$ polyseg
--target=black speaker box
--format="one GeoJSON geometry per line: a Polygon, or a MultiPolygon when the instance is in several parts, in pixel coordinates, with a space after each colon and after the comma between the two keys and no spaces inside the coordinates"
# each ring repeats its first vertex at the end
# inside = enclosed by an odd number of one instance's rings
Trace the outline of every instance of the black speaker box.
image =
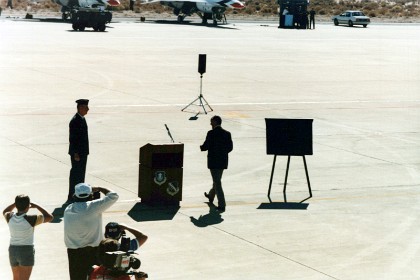
{"type": "Polygon", "coordinates": [[[198,69],[198,71],[201,75],[205,73],[206,71],[206,54],[199,54],[198,69]]]}

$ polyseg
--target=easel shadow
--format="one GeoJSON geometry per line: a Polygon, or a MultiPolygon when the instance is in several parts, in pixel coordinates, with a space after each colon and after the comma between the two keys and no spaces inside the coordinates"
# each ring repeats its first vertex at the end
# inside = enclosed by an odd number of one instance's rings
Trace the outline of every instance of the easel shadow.
{"type": "Polygon", "coordinates": [[[190,217],[191,222],[197,227],[205,227],[210,226],[216,224],[222,223],[224,220],[221,215],[217,210],[215,206],[207,202],[206,203],[209,207],[209,213],[204,215],[199,215],[198,219],[191,216],[190,217]]]}
{"type": "Polygon", "coordinates": [[[284,202],[273,202],[270,197],[268,197],[269,201],[269,203],[261,203],[261,205],[256,209],[269,210],[277,209],[282,210],[307,210],[307,209],[309,205],[308,203],[303,203],[312,197],[312,195],[306,198],[299,202],[287,202],[287,198],[285,193],[283,193],[284,197],[284,202]]]}
{"type": "Polygon", "coordinates": [[[267,210],[307,210],[307,209],[309,205],[308,203],[294,202],[272,202],[268,203],[261,203],[261,205],[256,209],[267,210]]]}
{"type": "Polygon", "coordinates": [[[167,220],[172,220],[175,216],[180,208],[181,207],[177,205],[159,206],[153,206],[143,203],[139,202],[134,205],[132,209],[127,214],[134,220],[138,222],[156,221],[167,220]]]}

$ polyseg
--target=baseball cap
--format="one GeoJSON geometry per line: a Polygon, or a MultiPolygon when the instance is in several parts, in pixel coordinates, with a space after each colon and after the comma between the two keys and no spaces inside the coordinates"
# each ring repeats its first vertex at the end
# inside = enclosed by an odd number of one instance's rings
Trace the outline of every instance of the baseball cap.
{"type": "Polygon", "coordinates": [[[111,222],[107,224],[105,228],[105,236],[106,238],[110,238],[118,240],[122,235],[122,231],[118,223],[114,222],[111,222]]]}
{"type": "Polygon", "coordinates": [[[92,192],[92,188],[89,184],[85,183],[80,183],[75,186],[75,193],[74,195],[79,198],[85,198],[89,197],[92,192]]]}

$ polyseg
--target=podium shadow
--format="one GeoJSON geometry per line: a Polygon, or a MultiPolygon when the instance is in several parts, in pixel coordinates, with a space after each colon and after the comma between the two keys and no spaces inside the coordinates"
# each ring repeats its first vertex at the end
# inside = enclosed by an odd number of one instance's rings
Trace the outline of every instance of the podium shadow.
{"type": "Polygon", "coordinates": [[[283,210],[307,210],[307,209],[309,205],[308,203],[294,202],[270,202],[268,203],[261,203],[261,205],[256,209],[269,210],[276,210],[274,209],[283,210]]]}
{"type": "Polygon", "coordinates": [[[215,205],[211,205],[207,202],[206,202],[209,206],[209,213],[205,214],[206,215],[201,215],[197,218],[190,216],[190,219],[193,224],[197,227],[205,227],[223,222],[224,220],[221,215],[214,206],[215,205]]]}
{"type": "Polygon", "coordinates": [[[139,202],[134,205],[132,209],[127,214],[134,220],[138,222],[156,221],[165,220],[172,220],[177,213],[181,206],[176,205],[158,206],[154,206],[147,204],[139,202]]]}

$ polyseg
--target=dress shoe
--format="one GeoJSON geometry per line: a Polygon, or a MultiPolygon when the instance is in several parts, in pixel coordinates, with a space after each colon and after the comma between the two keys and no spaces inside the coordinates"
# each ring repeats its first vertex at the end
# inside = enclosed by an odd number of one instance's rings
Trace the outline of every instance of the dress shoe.
{"type": "Polygon", "coordinates": [[[204,195],[209,201],[209,203],[213,204],[214,198],[212,200],[209,195],[209,193],[208,195],[205,191],[204,194],[204,195]]]}

